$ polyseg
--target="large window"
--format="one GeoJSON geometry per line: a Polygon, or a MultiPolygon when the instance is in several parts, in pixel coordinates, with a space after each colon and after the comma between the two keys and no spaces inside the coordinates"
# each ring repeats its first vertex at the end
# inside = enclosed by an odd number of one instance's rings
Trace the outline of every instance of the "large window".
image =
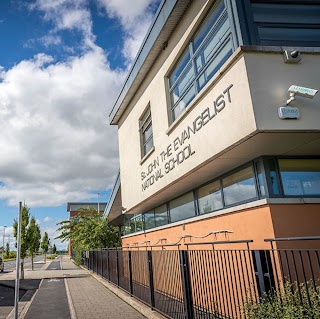
{"type": "Polygon", "coordinates": [[[152,211],[148,213],[145,213],[144,216],[144,223],[145,229],[150,229],[155,227],[155,223],[154,212],[152,211]]]}
{"type": "Polygon", "coordinates": [[[161,226],[168,224],[169,221],[168,220],[167,205],[165,204],[160,206],[155,209],[155,221],[156,227],[161,226]]]}
{"type": "Polygon", "coordinates": [[[154,144],[153,143],[153,136],[152,123],[150,106],[149,106],[142,116],[139,121],[140,136],[141,142],[141,153],[142,157],[144,156],[150,151],[154,144]]]}
{"type": "Polygon", "coordinates": [[[199,213],[202,214],[208,213],[219,209],[223,208],[222,195],[221,196],[220,180],[219,180],[200,188],[198,191],[198,201],[199,213]]]}
{"type": "Polygon", "coordinates": [[[193,194],[192,192],[189,193],[184,195],[176,199],[171,201],[169,204],[170,210],[170,214],[171,222],[174,222],[185,219],[195,216],[195,208],[193,194]]]}
{"type": "Polygon", "coordinates": [[[196,95],[221,67],[234,50],[231,34],[231,30],[226,7],[223,0],[216,2],[210,11],[177,63],[169,76],[170,98],[171,102],[172,120],[175,120],[189,104],[196,95]]]}
{"type": "Polygon", "coordinates": [[[320,196],[320,159],[279,159],[279,164],[280,174],[282,182],[283,187],[284,195],[293,196],[320,196]]]}
{"type": "MultiPolygon", "coordinates": [[[[254,160],[252,163],[240,168],[232,173],[226,174],[215,180],[156,208],[143,214],[144,218],[144,228],[146,230],[193,217],[216,211],[232,206],[253,201],[260,198],[270,197],[269,198],[286,196],[290,197],[320,197],[320,159],[279,159],[275,157],[262,157],[254,160]]],[[[127,216],[131,219],[126,222],[126,233],[142,231],[142,223],[141,214],[127,216]]]]}
{"type": "Polygon", "coordinates": [[[256,188],[254,175],[253,171],[252,166],[250,166],[226,177],[222,180],[223,186],[224,199],[226,206],[247,201],[254,198],[258,197],[256,188]]]}

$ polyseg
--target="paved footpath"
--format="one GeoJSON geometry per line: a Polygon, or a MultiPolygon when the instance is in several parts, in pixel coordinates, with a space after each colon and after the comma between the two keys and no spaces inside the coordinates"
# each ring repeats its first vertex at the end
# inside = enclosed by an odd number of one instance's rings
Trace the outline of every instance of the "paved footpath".
{"type": "Polygon", "coordinates": [[[82,319],[118,318],[119,319],[139,319],[146,318],[137,311],[123,301],[94,278],[90,276],[91,277],[79,278],[69,278],[67,279],[70,292],[77,318],[82,319]]]}
{"type": "MultiPolygon", "coordinates": [[[[109,319],[145,319],[143,315],[117,296],[107,288],[108,284],[104,283],[104,280],[92,275],[89,271],[76,266],[67,255],[60,257],[60,264],[55,261],[46,263],[43,268],[25,272],[25,279],[32,279],[41,278],[42,280],[39,288],[34,295],[31,301],[19,303],[19,319],[109,319]]],[[[11,280],[15,277],[13,273],[8,273],[1,277],[2,280],[11,280]]],[[[8,319],[13,319],[13,310],[7,318],[8,319]]],[[[140,309],[141,305],[136,308],[140,309]]]]}

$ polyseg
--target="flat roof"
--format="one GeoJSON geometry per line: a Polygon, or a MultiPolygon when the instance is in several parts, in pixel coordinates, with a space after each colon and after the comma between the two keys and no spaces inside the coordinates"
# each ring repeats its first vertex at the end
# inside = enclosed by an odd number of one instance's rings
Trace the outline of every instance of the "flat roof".
{"type": "Polygon", "coordinates": [[[168,41],[172,33],[192,0],[163,0],[160,5],[156,13],[153,21],[150,27],[134,61],[123,86],[109,116],[109,121],[111,125],[116,125],[142,82],[151,68],[168,41]]]}
{"type": "MultiPolygon", "coordinates": [[[[98,202],[68,202],[67,205],[67,211],[70,212],[71,210],[71,206],[80,206],[80,208],[85,208],[90,206],[92,207],[96,207],[98,206],[98,202]]],[[[107,202],[101,202],[99,204],[100,208],[100,212],[107,204],[107,202]]]]}
{"type": "Polygon", "coordinates": [[[108,217],[108,221],[111,222],[118,218],[122,215],[122,206],[121,193],[121,189],[120,170],[115,181],[115,182],[107,205],[104,211],[104,218],[108,217]]]}

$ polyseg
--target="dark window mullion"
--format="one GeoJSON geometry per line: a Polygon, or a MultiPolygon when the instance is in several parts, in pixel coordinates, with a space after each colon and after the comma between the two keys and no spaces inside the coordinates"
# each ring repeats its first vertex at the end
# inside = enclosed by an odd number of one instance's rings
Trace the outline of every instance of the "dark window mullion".
{"type": "Polygon", "coordinates": [[[146,146],[148,143],[153,137],[153,135],[152,135],[144,142],[143,146],[146,146]]]}
{"type": "MultiPolygon", "coordinates": [[[[205,72],[210,65],[210,64],[221,50],[224,48],[228,41],[231,41],[232,37],[231,36],[231,32],[229,32],[227,37],[224,38],[221,43],[222,43],[217,49],[212,56],[201,70],[197,75],[195,79],[195,81],[198,81],[199,79],[205,72]]],[[[207,78],[206,81],[207,83],[207,78]]]]}
{"type": "MultiPolygon", "coordinates": [[[[224,11],[214,25],[210,30],[199,46],[197,50],[194,52],[194,56],[191,57],[191,60],[192,59],[199,54],[198,53],[202,51],[204,46],[206,45],[211,37],[221,26],[225,21],[223,20],[226,18],[228,19],[227,11],[224,11]]],[[[230,31],[230,28],[229,29],[230,31]]]]}
{"type": "Polygon", "coordinates": [[[172,85],[169,90],[169,93],[172,93],[178,84],[180,79],[183,78],[183,77],[186,73],[188,69],[192,63],[192,59],[190,59],[190,60],[186,66],[176,80],[172,85]]]}
{"type": "Polygon", "coordinates": [[[181,101],[189,91],[192,86],[194,86],[194,85],[193,81],[188,87],[187,89],[181,96],[176,103],[172,106],[171,111],[172,111],[178,106],[181,101]]]}

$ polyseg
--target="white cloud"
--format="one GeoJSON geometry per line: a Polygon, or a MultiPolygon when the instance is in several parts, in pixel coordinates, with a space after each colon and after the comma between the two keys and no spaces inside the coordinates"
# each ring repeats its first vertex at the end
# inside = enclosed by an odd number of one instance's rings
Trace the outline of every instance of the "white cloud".
{"type": "Polygon", "coordinates": [[[85,0],[58,0],[54,1],[50,0],[36,0],[35,2],[30,4],[29,7],[32,10],[37,10],[43,13],[43,19],[54,24],[54,28],[51,32],[51,36],[57,32],[62,30],[77,31],[81,32],[83,36],[83,44],[88,48],[94,47],[95,36],[92,32],[92,21],[91,14],[89,8],[89,1],[85,0]]]}
{"type": "Polygon", "coordinates": [[[133,5],[128,5],[128,0],[97,0],[100,5],[105,9],[109,17],[120,19],[119,20],[126,34],[126,38],[124,42],[122,53],[127,58],[129,63],[131,63],[135,57],[145,36],[148,29],[153,18],[153,10],[155,5],[159,3],[159,0],[135,0],[133,5]]]}
{"type": "Polygon", "coordinates": [[[53,218],[52,218],[48,216],[46,216],[43,221],[46,223],[49,222],[53,221],[53,218]]]}
{"type": "Polygon", "coordinates": [[[33,59],[22,61],[11,69],[1,73],[0,92],[0,124],[2,128],[0,139],[0,147],[4,156],[0,156],[0,176],[4,186],[0,187],[0,198],[9,200],[9,205],[15,205],[21,200],[26,200],[29,206],[50,206],[59,205],[72,200],[85,200],[91,197],[90,191],[94,189],[103,189],[112,185],[118,166],[118,152],[116,128],[108,125],[108,112],[119,91],[125,74],[118,70],[111,70],[101,48],[96,48],[79,57],[72,57],[66,62],[55,63],[50,56],[39,54],[33,59]]]}
{"type": "MultiPolygon", "coordinates": [[[[54,206],[64,204],[68,201],[84,201],[91,198],[94,191],[112,187],[118,166],[117,128],[108,125],[108,115],[121,88],[127,72],[124,68],[111,69],[104,51],[95,44],[95,36],[92,31],[92,19],[88,0],[37,0],[27,7],[42,13],[43,19],[54,25],[47,36],[32,41],[41,41],[45,46],[54,45],[62,45],[63,41],[59,32],[64,30],[80,32],[82,38],[81,47],[81,54],[70,56],[66,61],[56,61],[49,55],[42,53],[35,55],[32,59],[20,61],[8,71],[0,66],[0,123],[1,127],[0,144],[1,153],[0,162],[0,199],[7,200],[9,205],[16,206],[19,201],[25,200],[29,207],[54,206]]],[[[153,6],[160,0],[135,0],[134,5],[128,5],[128,0],[97,0],[108,16],[118,19],[125,33],[122,51],[129,63],[131,63],[151,22],[153,6]]]]}
{"type": "MultiPolygon", "coordinates": [[[[5,229],[5,233],[4,242],[5,246],[9,241],[10,248],[11,250],[15,249],[14,247],[15,241],[15,237],[13,236],[14,232],[13,226],[7,226],[5,229]]],[[[2,246],[4,231],[4,225],[0,225],[0,246],[2,246]]]]}
{"type": "Polygon", "coordinates": [[[63,242],[63,243],[59,240],[55,239],[56,237],[60,235],[60,234],[57,230],[58,226],[57,226],[54,224],[50,225],[48,225],[44,227],[41,228],[41,233],[43,237],[45,231],[46,232],[47,232],[50,242],[52,246],[55,244],[57,248],[57,250],[62,250],[62,249],[66,250],[68,246],[68,242],[63,242]]]}

